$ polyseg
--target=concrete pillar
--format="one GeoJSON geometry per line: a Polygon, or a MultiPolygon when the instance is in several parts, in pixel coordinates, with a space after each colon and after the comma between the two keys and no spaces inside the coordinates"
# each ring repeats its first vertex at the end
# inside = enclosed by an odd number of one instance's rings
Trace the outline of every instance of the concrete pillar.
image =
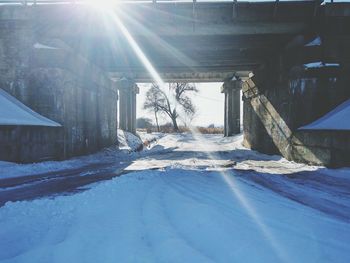
{"type": "Polygon", "coordinates": [[[118,82],[119,96],[119,128],[121,129],[136,134],[136,96],[139,92],[138,86],[132,81],[126,79],[122,79],[118,82]]]}
{"type": "Polygon", "coordinates": [[[240,103],[241,99],[240,97],[241,81],[235,80],[231,80],[233,81],[228,81],[223,84],[221,92],[225,94],[224,127],[224,136],[231,136],[240,133],[240,103]]]}

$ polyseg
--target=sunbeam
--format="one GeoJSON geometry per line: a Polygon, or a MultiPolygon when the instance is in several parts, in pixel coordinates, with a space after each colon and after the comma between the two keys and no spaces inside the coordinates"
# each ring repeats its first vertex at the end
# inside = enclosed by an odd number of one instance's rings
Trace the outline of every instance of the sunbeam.
{"type": "MultiPolygon", "coordinates": [[[[289,262],[288,257],[284,249],[275,238],[267,226],[260,217],[256,211],[253,206],[248,200],[235,182],[233,177],[228,174],[224,170],[219,173],[226,184],[229,188],[234,198],[237,199],[242,206],[247,212],[247,213],[253,220],[258,227],[260,231],[269,243],[277,258],[282,262],[289,262]]],[[[130,45],[132,49],[135,53],[138,58],[145,68],[149,73],[159,88],[164,89],[166,85],[155,68],[130,33],[116,13],[108,9],[104,9],[104,13],[108,15],[119,29],[122,34],[130,45]]],[[[198,144],[204,146],[209,144],[205,139],[195,127],[189,126],[190,130],[198,144]]],[[[203,148],[203,152],[205,152],[210,160],[214,160],[217,159],[214,154],[207,151],[203,148]]],[[[176,102],[176,98],[170,98],[175,102],[176,102]]]]}
{"type": "Polygon", "coordinates": [[[136,54],[137,56],[150,74],[155,82],[159,87],[163,87],[166,85],[165,84],[158,73],[144,53],[124,25],[118,17],[117,15],[113,15],[112,19],[113,19],[116,24],[121,31],[124,36],[127,40],[136,54]]]}
{"type": "MultiPolygon", "coordinates": [[[[116,13],[109,9],[102,9],[104,13],[104,14],[108,14],[108,15],[119,29],[122,34],[130,45],[132,49],[135,53],[137,57],[151,76],[154,81],[154,82],[163,93],[167,93],[167,89],[168,91],[170,90],[157,71],[139,45],[132,36],[121,20],[116,13]]],[[[178,103],[175,97],[173,96],[168,96],[169,100],[175,105],[179,104],[178,103]]]]}
{"type": "MultiPolygon", "coordinates": [[[[235,182],[235,178],[226,171],[219,171],[220,175],[229,188],[234,198],[238,199],[240,203],[247,212],[248,214],[253,220],[256,224],[263,235],[269,242],[269,244],[273,250],[280,261],[281,262],[290,262],[289,258],[290,258],[285,250],[280,244],[280,243],[273,235],[266,224],[265,224],[256,211],[253,206],[248,200],[235,182]]],[[[198,145],[203,147],[203,152],[205,152],[210,160],[220,159],[212,153],[206,150],[204,147],[208,145],[209,142],[203,137],[196,127],[190,126],[189,128],[195,140],[198,141],[198,145]]]]}
{"type": "Polygon", "coordinates": [[[127,16],[122,14],[120,14],[121,18],[131,24],[137,28],[141,31],[147,33],[149,39],[154,43],[156,43],[166,50],[167,54],[171,56],[174,60],[176,60],[185,65],[194,72],[196,72],[195,66],[196,67],[200,66],[199,65],[196,61],[192,59],[169,43],[160,37],[147,27],[131,16],[127,16]]]}

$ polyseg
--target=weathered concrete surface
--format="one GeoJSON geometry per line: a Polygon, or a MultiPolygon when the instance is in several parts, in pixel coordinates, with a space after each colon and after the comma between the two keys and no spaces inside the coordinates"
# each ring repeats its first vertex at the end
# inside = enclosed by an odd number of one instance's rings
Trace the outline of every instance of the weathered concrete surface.
{"type": "Polygon", "coordinates": [[[350,132],[343,132],[297,131],[298,128],[319,118],[345,100],[350,97],[350,92],[346,84],[349,77],[340,70],[331,69],[317,69],[310,72],[295,69],[288,77],[281,75],[274,76],[269,75],[256,80],[257,85],[250,85],[250,94],[244,87],[242,92],[246,92],[244,107],[244,145],[262,152],[273,154],[282,154],[286,159],[315,164],[333,166],[349,165],[350,146],[349,142],[350,132]]]}
{"type": "Polygon", "coordinates": [[[87,84],[88,78],[80,79],[74,73],[58,68],[38,68],[30,71],[27,76],[26,83],[23,87],[27,94],[26,98],[23,102],[34,110],[49,118],[62,123],[63,127],[58,129],[43,128],[17,127],[9,133],[7,138],[2,132],[1,141],[6,142],[8,148],[2,148],[3,153],[2,160],[27,162],[45,159],[59,159],[82,154],[90,153],[116,142],[117,124],[116,120],[117,116],[117,93],[111,90],[103,88],[92,82],[87,84]]]}
{"type": "Polygon", "coordinates": [[[24,24],[20,27],[9,24],[0,26],[0,55],[1,59],[0,66],[0,87],[18,99],[26,105],[44,116],[63,124],[63,129],[51,130],[47,128],[13,127],[2,128],[0,132],[0,155],[2,160],[26,162],[37,161],[45,159],[59,159],[81,154],[90,153],[116,142],[117,124],[117,101],[118,97],[116,85],[102,71],[80,56],[59,41],[46,41],[54,46],[54,48],[34,48],[37,41],[31,24],[24,24]]]}
{"type": "Polygon", "coordinates": [[[139,92],[139,89],[135,82],[134,82],[124,78],[116,82],[119,92],[119,128],[126,131],[136,134],[136,96],[139,92]]]}
{"type": "Polygon", "coordinates": [[[350,81],[349,71],[350,67],[350,19],[349,4],[330,4],[317,10],[319,16],[313,23],[313,31],[318,34],[320,41],[319,45],[305,46],[305,35],[300,35],[293,39],[282,51],[278,51],[258,70],[254,70],[256,88],[251,89],[247,94],[249,98],[244,101],[244,127],[245,145],[249,147],[265,153],[276,154],[281,154],[288,159],[302,162],[332,166],[350,165],[349,157],[350,149],[348,142],[349,134],[345,132],[337,132],[297,131],[298,128],[314,121],[322,116],[350,97],[349,85],[350,81]],[[304,68],[302,64],[317,61],[332,63],[338,63],[339,67],[304,68]]]}
{"type": "Polygon", "coordinates": [[[279,3],[277,10],[274,3],[238,3],[234,13],[232,3],[215,2],[209,3],[164,3],[151,4],[149,3],[121,4],[115,9],[101,14],[101,10],[82,5],[43,5],[23,7],[17,6],[8,6],[0,7],[0,23],[20,25],[27,22],[32,25],[34,33],[39,40],[43,39],[58,38],[64,41],[95,64],[107,71],[112,72],[117,78],[126,77],[137,81],[148,82],[153,80],[136,55],[115,21],[115,16],[119,18],[157,70],[167,79],[182,79],[202,81],[207,81],[212,77],[223,76],[222,80],[227,77],[222,74],[242,70],[252,70],[257,68],[270,56],[282,49],[295,37],[301,34],[306,34],[305,41],[312,35],[312,25],[315,18],[314,14],[315,4],[311,1],[306,2],[279,3]]]}
{"type": "Polygon", "coordinates": [[[324,164],[330,166],[336,167],[349,166],[350,162],[350,131],[295,131],[292,141],[293,148],[292,155],[293,160],[300,162],[304,162],[316,164],[324,164]]]}
{"type": "MultiPolygon", "coordinates": [[[[117,97],[115,89],[108,79],[94,64],[109,72],[117,79],[124,77],[139,81],[153,81],[113,17],[117,16],[144,52],[159,73],[169,79],[201,80],[211,78],[231,78],[237,71],[250,70],[256,72],[260,98],[253,97],[244,109],[246,144],[263,152],[270,153],[280,152],[288,158],[294,158],[288,147],[297,128],[316,119],[350,95],[347,86],[350,60],[349,46],[350,42],[350,4],[319,5],[313,1],[303,2],[279,2],[277,6],[273,3],[240,3],[233,8],[233,3],[205,3],[147,4],[127,5],[117,10],[111,10],[112,17],[88,6],[46,5],[32,7],[0,6],[0,54],[1,86],[26,104],[30,100],[39,113],[63,119],[70,125],[63,140],[71,139],[74,147],[66,144],[64,152],[77,154],[95,149],[101,142],[95,138],[100,138],[116,124],[117,109],[104,99],[115,101],[117,97]],[[316,76],[298,75],[298,69],[294,66],[318,60],[339,63],[344,71],[338,75],[320,73],[316,76]],[[37,88],[46,84],[51,75],[57,74],[56,79],[49,83],[53,87],[54,99],[42,91],[38,92],[51,103],[33,100],[35,92],[30,91],[29,86],[37,88]],[[32,49],[33,44],[38,42],[56,47],[53,39],[58,39],[60,49],[32,49]],[[318,35],[322,38],[322,46],[309,48],[303,46],[318,35]],[[73,113],[74,117],[60,115],[63,109],[73,113]],[[93,127],[105,127],[108,122],[108,128],[94,129],[93,127]],[[286,136],[279,131],[288,129],[286,136]],[[108,113],[102,113],[106,104],[108,113]],[[59,110],[52,107],[64,107],[59,110]]],[[[125,111],[130,113],[121,116],[134,116],[133,106],[134,96],[122,101],[127,104],[125,111]]],[[[133,131],[132,121],[126,118],[123,125],[133,131]]]]}
{"type": "Polygon", "coordinates": [[[241,102],[240,92],[241,88],[240,81],[236,81],[230,80],[232,81],[227,81],[223,84],[221,92],[225,94],[224,115],[224,136],[232,136],[240,133],[240,100],[241,102]]]}
{"type": "Polygon", "coordinates": [[[62,123],[64,132],[62,142],[64,146],[63,151],[63,157],[67,157],[75,155],[90,153],[109,145],[116,144],[117,92],[107,88],[92,81],[87,72],[84,78],[79,77],[73,72],[64,70],[57,68],[45,69],[41,67],[30,72],[28,83],[28,87],[31,92],[28,102],[31,107],[38,112],[43,113],[50,118],[58,121],[62,123]]]}
{"type": "Polygon", "coordinates": [[[43,127],[31,127],[9,126],[0,126],[0,160],[9,161],[31,162],[38,161],[50,160],[59,158],[61,153],[62,147],[59,140],[62,136],[62,132],[61,128],[43,127]]]}
{"type": "MultiPolygon", "coordinates": [[[[116,22],[115,17],[120,20],[164,79],[171,81],[181,80],[194,81],[221,81],[233,76],[236,70],[255,70],[266,64],[266,61],[284,51],[285,47],[303,46],[320,33],[328,48],[319,51],[332,60],[349,59],[349,56],[341,56],[337,50],[345,50],[349,45],[349,39],[336,33],[340,30],[347,33],[349,26],[350,5],[337,3],[321,5],[312,1],[289,1],[276,4],[271,2],[255,3],[238,2],[233,9],[233,3],[214,2],[208,3],[156,3],[119,4],[117,8],[111,9],[106,13],[87,5],[69,5],[64,4],[28,6],[0,6],[0,26],[19,28],[24,25],[30,25],[37,40],[41,42],[46,39],[60,39],[92,62],[118,79],[124,77],[132,79],[136,82],[147,82],[154,81],[136,55],[116,22]]],[[[295,56],[291,51],[294,66],[316,57],[313,51],[295,56]]]]}

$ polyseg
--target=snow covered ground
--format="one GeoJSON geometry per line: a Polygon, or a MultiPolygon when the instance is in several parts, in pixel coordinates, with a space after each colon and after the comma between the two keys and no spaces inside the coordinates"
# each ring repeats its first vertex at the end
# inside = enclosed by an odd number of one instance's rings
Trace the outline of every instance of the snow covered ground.
{"type": "Polygon", "coordinates": [[[350,262],[350,168],[334,170],[293,163],[276,156],[269,156],[250,151],[241,146],[242,137],[223,138],[219,135],[180,134],[163,136],[152,147],[133,158],[125,169],[129,173],[119,177],[91,185],[89,189],[75,194],[43,198],[30,201],[9,202],[0,208],[0,262],[350,262]]]}

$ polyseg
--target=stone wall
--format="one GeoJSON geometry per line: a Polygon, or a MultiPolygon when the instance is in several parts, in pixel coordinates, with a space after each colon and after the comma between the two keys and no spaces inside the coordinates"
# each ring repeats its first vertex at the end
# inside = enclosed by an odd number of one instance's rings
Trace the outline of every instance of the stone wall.
{"type": "Polygon", "coordinates": [[[30,17],[19,15],[20,11],[25,10],[23,7],[16,9],[0,9],[0,15],[2,18],[0,25],[0,88],[4,89],[21,101],[25,101],[26,99],[28,89],[26,87],[26,75],[29,69],[30,57],[33,50],[33,45],[35,42],[35,35],[30,21],[30,17]]]}

